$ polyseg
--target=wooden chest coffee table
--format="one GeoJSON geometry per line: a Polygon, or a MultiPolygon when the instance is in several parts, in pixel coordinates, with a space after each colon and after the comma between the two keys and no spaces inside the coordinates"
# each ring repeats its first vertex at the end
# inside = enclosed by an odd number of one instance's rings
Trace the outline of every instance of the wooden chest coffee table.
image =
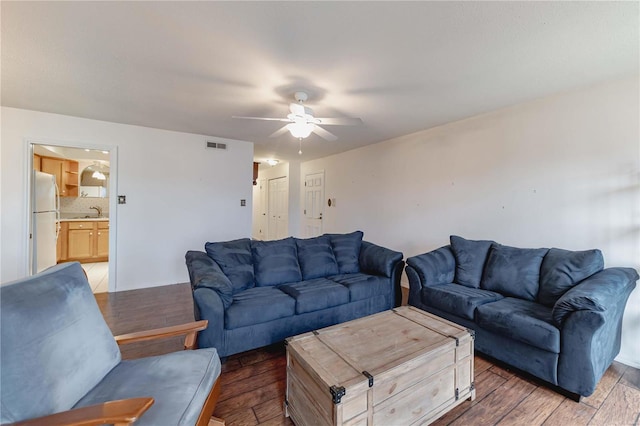
{"type": "Polygon", "coordinates": [[[428,424],[467,399],[475,399],[473,353],[473,336],[463,327],[413,307],[402,307],[290,338],[287,342],[287,391],[285,412],[297,426],[312,425],[399,425],[428,424]]]}

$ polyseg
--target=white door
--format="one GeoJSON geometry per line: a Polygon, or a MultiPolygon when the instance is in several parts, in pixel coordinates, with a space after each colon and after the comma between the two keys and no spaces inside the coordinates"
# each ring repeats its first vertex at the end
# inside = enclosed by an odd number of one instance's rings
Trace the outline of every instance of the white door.
{"type": "Polygon", "coordinates": [[[269,218],[267,240],[274,240],[288,237],[288,177],[282,177],[269,180],[268,191],[268,203],[269,209],[268,214],[269,218]]]}
{"type": "Polygon", "coordinates": [[[304,207],[305,237],[314,237],[322,234],[322,227],[324,199],[324,172],[320,172],[311,174],[305,176],[305,202],[304,207]]]}

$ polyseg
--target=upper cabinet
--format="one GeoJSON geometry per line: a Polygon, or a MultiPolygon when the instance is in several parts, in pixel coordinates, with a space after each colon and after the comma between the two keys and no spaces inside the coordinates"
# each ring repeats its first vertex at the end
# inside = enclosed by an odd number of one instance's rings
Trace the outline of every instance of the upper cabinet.
{"type": "Polygon", "coordinates": [[[78,161],[42,156],[38,160],[34,158],[34,168],[38,161],[39,162],[41,171],[55,176],[59,191],[61,197],[78,197],[79,178],[78,171],[78,161]]]}
{"type": "Polygon", "coordinates": [[[80,197],[89,197],[108,198],[108,182],[110,173],[110,169],[107,162],[95,161],[92,164],[83,169],[80,173],[80,197]]]}

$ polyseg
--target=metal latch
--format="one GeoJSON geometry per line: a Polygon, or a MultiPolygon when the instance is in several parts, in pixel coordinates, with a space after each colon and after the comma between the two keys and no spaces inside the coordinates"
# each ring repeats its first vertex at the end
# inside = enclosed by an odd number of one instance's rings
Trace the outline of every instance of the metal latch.
{"type": "Polygon", "coordinates": [[[459,390],[457,387],[455,390],[455,400],[457,401],[459,398],[459,390]]]}

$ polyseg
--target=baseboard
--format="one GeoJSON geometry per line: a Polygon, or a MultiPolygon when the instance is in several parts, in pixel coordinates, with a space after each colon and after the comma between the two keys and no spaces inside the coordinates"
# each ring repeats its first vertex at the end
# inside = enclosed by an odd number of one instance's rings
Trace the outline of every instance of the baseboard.
{"type": "Polygon", "coordinates": [[[619,356],[615,358],[615,361],[637,369],[640,369],[640,363],[638,360],[634,360],[624,356],[619,356]]]}

